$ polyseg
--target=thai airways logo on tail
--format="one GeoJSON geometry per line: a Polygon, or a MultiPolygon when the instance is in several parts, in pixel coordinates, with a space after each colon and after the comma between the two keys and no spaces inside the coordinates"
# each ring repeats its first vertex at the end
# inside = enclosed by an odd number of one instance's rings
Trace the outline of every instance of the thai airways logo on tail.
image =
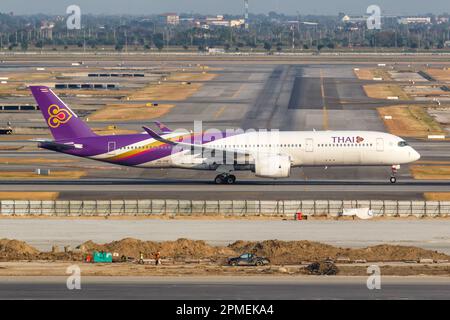
{"type": "Polygon", "coordinates": [[[47,121],[48,125],[53,128],[58,128],[61,124],[65,124],[66,123],[72,118],[72,114],[67,110],[65,109],[61,109],[58,105],[54,104],[48,107],[48,109],[49,117],[47,121]]]}
{"type": "Polygon", "coordinates": [[[30,89],[41,111],[46,123],[48,126],[55,140],[63,140],[86,137],[92,137],[96,136],[88,126],[71,110],[69,106],[64,103],[51,89],[45,86],[30,86],[30,89]]]}

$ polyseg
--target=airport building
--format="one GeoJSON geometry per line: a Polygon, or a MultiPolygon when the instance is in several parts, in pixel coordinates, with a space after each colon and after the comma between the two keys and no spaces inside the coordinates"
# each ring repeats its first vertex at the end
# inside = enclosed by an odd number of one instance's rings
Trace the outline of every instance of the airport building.
{"type": "Polygon", "coordinates": [[[164,13],[166,14],[161,14],[160,17],[163,23],[170,25],[178,25],[180,22],[180,18],[178,14],[174,13],[164,13]]]}
{"type": "Polygon", "coordinates": [[[406,24],[404,25],[413,24],[431,24],[431,18],[429,17],[403,17],[398,19],[399,24],[406,24]]]}

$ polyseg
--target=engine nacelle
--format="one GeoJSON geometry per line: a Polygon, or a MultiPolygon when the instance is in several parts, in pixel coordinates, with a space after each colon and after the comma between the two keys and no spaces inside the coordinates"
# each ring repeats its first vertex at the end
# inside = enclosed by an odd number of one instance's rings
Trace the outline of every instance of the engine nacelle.
{"type": "Polygon", "coordinates": [[[259,177],[272,178],[286,178],[290,176],[291,164],[289,156],[281,155],[275,155],[273,156],[261,156],[255,159],[255,175],[259,177]]]}

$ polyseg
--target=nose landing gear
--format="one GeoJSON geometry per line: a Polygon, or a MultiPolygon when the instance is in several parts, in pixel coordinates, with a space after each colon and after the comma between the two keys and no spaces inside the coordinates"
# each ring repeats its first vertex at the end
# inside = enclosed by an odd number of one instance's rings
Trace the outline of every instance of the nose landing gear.
{"type": "Polygon", "coordinates": [[[400,165],[392,165],[391,168],[391,173],[390,182],[393,184],[397,182],[396,174],[397,174],[398,169],[400,169],[400,165]]]}
{"type": "Polygon", "coordinates": [[[215,177],[214,182],[217,184],[234,184],[236,181],[236,177],[233,175],[227,174],[223,173],[225,174],[220,174],[215,177]]]}

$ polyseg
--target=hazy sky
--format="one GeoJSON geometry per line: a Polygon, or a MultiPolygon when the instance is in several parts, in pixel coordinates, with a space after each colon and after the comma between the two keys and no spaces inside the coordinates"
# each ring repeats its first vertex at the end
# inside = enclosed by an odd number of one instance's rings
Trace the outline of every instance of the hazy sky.
{"type": "MultiPolygon", "coordinates": [[[[84,13],[105,14],[151,14],[165,12],[193,12],[207,14],[214,14],[225,13],[240,14],[243,10],[243,0],[0,0],[0,12],[8,12],[12,11],[17,14],[45,13],[50,14],[65,14],[65,9],[68,5],[75,4],[79,5],[84,13]]],[[[249,0],[251,13],[266,13],[270,11],[295,14],[297,10],[302,14],[336,14],[340,12],[344,12],[357,14],[365,12],[368,5],[373,4],[379,5],[385,14],[403,14],[436,13],[450,12],[450,0],[330,0],[249,0]]]]}

